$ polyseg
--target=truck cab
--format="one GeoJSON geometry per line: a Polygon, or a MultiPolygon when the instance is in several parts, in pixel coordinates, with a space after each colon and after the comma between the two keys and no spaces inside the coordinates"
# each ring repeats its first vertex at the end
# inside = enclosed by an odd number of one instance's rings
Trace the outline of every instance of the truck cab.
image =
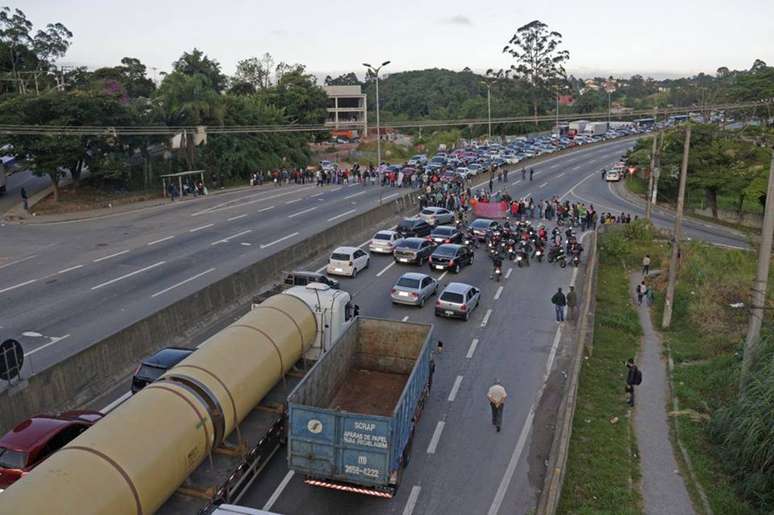
{"type": "Polygon", "coordinates": [[[332,346],[354,321],[359,309],[352,302],[351,296],[347,292],[332,288],[326,284],[318,283],[310,283],[305,286],[297,286],[289,288],[282,293],[296,297],[303,301],[315,313],[318,330],[316,339],[305,357],[315,359],[329,350],[332,346]]]}

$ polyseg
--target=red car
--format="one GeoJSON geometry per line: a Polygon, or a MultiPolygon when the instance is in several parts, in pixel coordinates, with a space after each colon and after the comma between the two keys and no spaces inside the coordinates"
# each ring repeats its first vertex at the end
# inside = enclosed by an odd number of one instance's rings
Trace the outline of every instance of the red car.
{"type": "Polygon", "coordinates": [[[19,424],[3,436],[0,440],[0,491],[6,489],[55,452],[70,442],[103,417],[102,413],[95,411],[72,411],[54,415],[39,415],[31,418],[19,424]]]}

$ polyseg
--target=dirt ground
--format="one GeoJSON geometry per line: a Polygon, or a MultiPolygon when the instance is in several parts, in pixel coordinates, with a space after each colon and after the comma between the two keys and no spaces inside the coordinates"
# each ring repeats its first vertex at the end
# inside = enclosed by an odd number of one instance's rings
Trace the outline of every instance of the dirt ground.
{"type": "Polygon", "coordinates": [[[53,193],[34,206],[32,210],[37,214],[42,215],[69,213],[112,207],[161,198],[161,191],[118,193],[100,190],[88,185],[82,185],[75,189],[70,186],[61,188],[59,202],[54,202],[53,193]]]}
{"type": "Polygon", "coordinates": [[[382,416],[391,416],[394,409],[399,399],[408,377],[400,374],[394,374],[358,369],[352,369],[332,400],[329,407],[333,409],[357,413],[382,416]]]}

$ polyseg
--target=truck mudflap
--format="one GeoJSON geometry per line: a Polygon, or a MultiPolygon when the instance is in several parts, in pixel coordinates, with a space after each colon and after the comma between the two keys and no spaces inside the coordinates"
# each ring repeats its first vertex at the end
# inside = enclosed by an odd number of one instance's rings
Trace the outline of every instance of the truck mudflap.
{"type": "Polygon", "coordinates": [[[392,498],[395,494],[397,490],[397,486],[383,487],[366,487],[359,485],[320,479],[309,476],[307,476],[304,481],[307,485],[322,487],[340,491],[343,491],[388,499],[392,498]]]}

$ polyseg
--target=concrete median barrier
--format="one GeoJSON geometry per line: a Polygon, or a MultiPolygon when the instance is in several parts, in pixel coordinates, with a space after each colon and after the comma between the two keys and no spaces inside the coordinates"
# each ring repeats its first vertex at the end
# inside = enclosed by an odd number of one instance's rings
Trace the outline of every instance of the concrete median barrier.
{"type": "Polygon", "coordinates": [[[77,408],[94,399],[131,373],[144,357],[167,345],[191,346],[191,336],[230,312],[248,303],[260,289],[278,281],[282,272],[299,266],[329,252],[338,245],[361,242],[370,236],[375,228],[396,223],[398,218],[416,209],[417,192],[407,190],[396,199],[339,223],[284,249],[202,289],[127,327],[54,365],[35,374],[16,386],[0,393],[0,433],[5,432],[19,422],[35,414],[77,408]]]}

